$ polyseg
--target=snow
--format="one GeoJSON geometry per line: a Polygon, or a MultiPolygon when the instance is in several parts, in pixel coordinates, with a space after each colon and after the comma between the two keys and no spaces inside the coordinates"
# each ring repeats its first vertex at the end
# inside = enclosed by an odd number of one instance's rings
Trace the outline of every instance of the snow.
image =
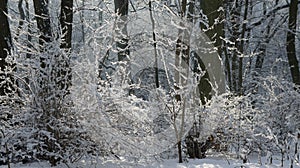
{"type": "MultiPolygon", "coordinates": [[[[66,165],[62,164],[56,167],[65,168],[69,167],[74,168],[86,167],[117,168],[128,168],[132,167],[137,168],[275,168],[280,167],[280,162],[279,158],[274,157],[273,164],[268,164],[266,157],[263,157],[262,160],[263,165],[259,165],[257,161],[257,156],[253,156],[249,160],[250,163],[243,164],[241,160],[233,159],[234,158],[228,159],[224,156],[211,155],[204,159],[185,159],[184,163],[178,163],[177,159],[154,160],[150,161],[150,160],[142,162],[136,161],[128,161],[122,158],[118,160],[114,159],[109,159],[98,161],[97,162],[88,160],[87,161],[83,160],[77,163],[70,165],[66,165]]],[[[45,162],[40,163],[20,164],[13,165],[10,167],[17,168],[50,168],[49,164],[45,162]]],[[[293,168],[300,168],[300,163],[295,163],[293,168]]],[[[290,167],[288,161],[285,161],[284,167],[290,167]]],[[[0,168],[7,168],[7,166],[0,166],[0,168]]]]}

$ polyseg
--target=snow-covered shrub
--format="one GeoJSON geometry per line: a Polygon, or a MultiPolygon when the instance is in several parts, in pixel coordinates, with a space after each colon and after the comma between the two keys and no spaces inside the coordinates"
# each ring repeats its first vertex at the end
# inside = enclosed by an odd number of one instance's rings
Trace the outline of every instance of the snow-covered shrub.
{"type": "Polygon", "coordinates": [[[299,138],[299,101],[300,95],[293,85],[287,82],[278,80],[272,76],[262,79],[258,84],[259,91],[255,93],[251,92],[246,95],[238,96],[231,94],[225,94],[215,97],[210,101],[201,117],[203,120],[201,131],[200,132],[204,135],[201,137],[206,137],[212,134],[217,138],[216,140],[222,144],[229,147],[229,151],[233,152],[246,161],[249,154],[258,153],[256,154],[271,157],[271,155],[281,155],[280,160],[283,162],[285,158],[295,160],[299,151],[297,149],[299,138]]]}
{"type": "Polygon", "coordinates": [[[261,128],[264,132],[266,137],[267,135],[270,139],[270,144],[266,150],[270,152],[275,155],[280,153],[281,157],[280,159],[282,166],[285,159],[295,160],[295,156],[297,156],[297,149],[294,149],[299,140],[298,136],[299,132],[299,113],[300,101],[299,103],[300,94],[294,85],[286,81],[281,81],[276,78],[272,76],[270,76],[260,82],[261,96],[255,101],[258,103],[255,103],[258,109],[262,110],[265,115],[265,124],[261,128]]]}
{"type": "Polygon", "coordinates": [[[37,50],[31,53],[31,59],[27,58],[27,52],[17,48],[19,50],[18,54],[14,53],[16,70],[14,74],[16,92],[14,92],[14,96],[10,95],[1,97],[1,101],[11,102],[9,103],[1,103],[1,111],[0,115],[1,121],[0,128],[1,126],[1,145],[0,152],[1,164],[8,164],[16,162],[49,161],[53,166],[62,163],[69,164],[77,161],[84,156],[98,155],[101,151],[90,138],[86,131],[79,122],[77,110],[75,109],[71,92],[71,87],[69,80],[70,71],[66,65],[69,61],[72,54],[60,49],[58,40],[48,44],[48,48],[41,51],[37,50]],[[41,57],[45,63],[45,66],[41,66],[41,57]]]}

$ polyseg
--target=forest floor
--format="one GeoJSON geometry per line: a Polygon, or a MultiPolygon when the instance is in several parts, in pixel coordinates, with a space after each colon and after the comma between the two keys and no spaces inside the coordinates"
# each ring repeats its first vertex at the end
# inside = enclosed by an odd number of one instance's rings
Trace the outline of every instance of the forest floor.
{"type": "MultiPolygon", "coordinates": [[[[127,161],[123,159],[118,160],[112,159],[111,160],[107,159],[104,161],[96,161],[98,162],[81,160],[80,162],[69,165],[62,164],[56,167],[63,168],[87,168],[91,167],[96,168],[131,168],[129,167],[136,168],[275,168],[280,167],[280,157],[273,157],[273,164],[268,164],[267,158],[262,158],[262,165],[258,164],[258,160],[257,157],[253,156],[248,159],[248,163],[244,164],[240,161],[232,158],[228,159],[228,157],[213,155],[211,155],[204,159],[187,159],[182,163],[178,163],[178,160],[174,159],[168,159],[152,161],[142,162],[131,161],[127,161]]],[[[49,163],[41,162],[40,163],[22,164],[14,164],[10,166],[13,168],[48,168],[50,167],[49,163]]],[[[283,168],[290,168],[290,161],[285,161],[283,168]]],[[[300,168],[300,163],[294,163],[293,168],[300,168]]],[[[0,166],[0,168],[7,168],[7,166],[0,166]]]]}

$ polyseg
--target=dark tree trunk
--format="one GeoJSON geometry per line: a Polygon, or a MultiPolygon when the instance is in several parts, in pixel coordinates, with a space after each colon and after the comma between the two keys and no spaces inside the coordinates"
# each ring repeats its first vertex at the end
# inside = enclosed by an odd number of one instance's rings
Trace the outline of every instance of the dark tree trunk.
{"type": "MultiPolygon", "coordinates": [[[[239,59],[239,64],[238,81],[238,94],[241,95],[243,94],[243,56],[240,56],[239,59]]],[[[239,49],[238,47],[239,53],[243,54],[244,53],[244,49],[245,39],[244,41],[246,34],[246,23],[243,23],[242,26],[241,39],[242,39],[240,43],[239,44],[239,49]]],[[[245,6],[243,20],[246,21],[247,19],[248,14],[249,0],[245,0],[245,6]]]]}
{"type": "Polygon", "coordinates": [[[227,46],[232,48],[232,50],[230,50],[225,48],[223,49],[228,50],[224,53],[228,56],[225,56],[225,57],[227,72],[228,77],[232,77],[227,79],[228,80],[231,86],[230,90],[236,94],[239,92],[239,71],[240,63],[242,63],[242,61],[239,57],[240,42],[238,40],[241,36],[241,8],[242,10],[241,4],[242,6],[241,1],[232,1],[232,0],[226,2],[226,7],[228,11],[229,7],[231,9],[230,11],[228,16],[226,16],[228,20],[229,18],[228,25],[228,31],[229,35],[228,36],[231,42],[233,42],[232,44],[228,43],[227,46]],[[231,74],[228,74],[229,70],[230,70],[231,74]],[[232,6],[234,6],[233,10],[232,8],[231,10],[232,6]],[[226,61],[229,60],[231,61],[226,61]]]}
{"type": "MultiPolygon", "coordinates": [[[[223,6],[223,0],[200,0],[201,9],[202,9],[204,14],[207,15],[208,21],[209,29],[205,31],[206,35],[212,40],[210,41],[215,41],[214,45],[218,48],[218,52],[221,57],[222,54],[222,45],[223,43],[221,38],[219,37],[224,37],[224,30],[223,32],[224,26],[223,20],[224,16],[224,12],[222,10],[218,10],[223,6]]],[[[202,25],[202,28],[206,29],[204,25],[202,25]]]]}
{"type": "MultiPolygon", "coordinates": [[[[231,59],[230,50],[228,49],[230,46],[231,45],[225,42],[224,41],[222,49],[224,52],[224,58],[225,72],[229,89],[232,91],[233,91],[233,82],[231,64],[231,59]]],[[[231,2],[229,1],[223,1],[223,8],[224,6],[225,10],[228,10],[229,6],[231,6],[231,2]]],[[[231,17],[231,14],[228,12],[224,12],[224,18],[228,19],[229,18],[231,17]]],[[[225,37],[225,27],[223,23],[223,31],[222,33],[225,37]]]]}
{"type": "Polygon", "coordinates": [[[72,45],[72,31],[73,13],[73,0],[62,0],[61,3],[61,8],[60,21],[61,27],[62,39],[61,48],[70,49],[72,45]]]}
{"type": "Polygon", "coordinates": [[[71,73],[69,57],[69,53],[72,47],[72,38],[73,8],[73,0],[62,0],[61,3],[61,9],[60,20],[62,37],[61,38],[61,45],[60,47],[66,51],[67,55],[67,56],[62,57],[65,58],[61,61],[62,65],[61,69],[58,73],[58,75],[61,79],[65,79],[63,80],[58,82],[58,84],[61,88],[66,90],[68,94],[69,92],[69,88],[71,85],[71,77],[72,79],[71,73]]]}
{"type": "MultiPolygon", "coordinates": [[[[40,50],[43,51],[41,52],[46,51],[46,46],[43,44],[51,42],[52,38],[52,33],[51,26],[50,17],[48,9],[48,0],[33,0],[35,13],[36,16],[35,17],[37,22],[37,26],[39,30],[39,38],[40,50]]],[[[47,63],[46,58],[44,57],[40,57],[40,59],[41,65],[40,63],[41,69],[41,73],[43,73],[45,68],[48,66],[47,63]]],[[[43,80],[42,80],[40,81],[39,81],[42,86],[43,80]]]]}
{"type": "Polygon", "coordinates": [[[128,0],[114,0],[115,6],[115,13],[117,13],[119,15],[123,16],[128,15],[128,7],[129,3],[128,5],[128,0]]]}
{"type": "Polygon", "coordinates": [[[9,69],[11,65],[6,61],[7,56],[10,54],[12,42],[11,39],[11,35],[9,25],[8,18],[6,14],[8,13],[7,6],[8,0],[0,0],[0,84],[0,96],[3,96],[11,92],[11,89],[9,89],[11,86],[11,81],[5,82],[3,81],[7,81],[6,79],[12,77],[9,75],[7,75],[5,71],[8,71],[5,69],[9,69]]]}
{"type": "Polygon", "coordinates": [[[153,17],[152,6],[152,1],[150,0],[149,3],[149,7],[150,17],[152,25],[152,29],[153,45],[154,49],[155,63],[155,80],[156,88],[159,88],[159,75],[158,70],[159,72],[158,67],[158,61],[157,46],[156,38],[155,29],[155,22],[153,17]]]}
{"type": "MultiPolygon", "coordinates": [[[[32,26],[30,23],[28,26],[27,44],[27,47],[30,48],[32,47],[32,26]]],[[[30,13],[28,0],[25,1],[26,20],[28,23],[30,19],[29,16],[30,18],[30,13]]],[[[29,51],[26,55],[26,58],[31,58],[31,55],[29,51]]]]}
{"type": "Polygon", "coordinates": [[[181,144],[182,145],[180,140],[177,144],[178,153],[179,157],[178,155],[179,159],[179,163],[183,163],[182,152],[182,148],[181,144]]]}
{"type": "MultiPolygon", "coordinates": [[[[270,16],[271,18],[264,32],[264,34],[263,38],[260,43],[259,41],[258,52],[260,54],[258,54],[255,65],[255,69],[258,76],[259,75],[263,66],[264,60],[266,55],[267,45],[270,41],[274,34],[275,34],[276,30],[272,31],[272,25],[275,19],[275,13],[274,13],[270,16]]],[[[267,7],[265,3],[263,5],[263,14],[266,15],[267,15],[267,7]]],[[[278,5],[278,3],[277,1],[275,5],[278,5]]]]}
{"type": "Polygon", "coordinates": [[[296,54],[296,49],[295,42],[297,18],[298,8],[298,0],[291,0],[290,6],[289,9],[289,19],[288,26],[289,30],[287,33],[287,37],[286,41],[287,41],[286,49],[287,53],[288,61],[290,68],[292,79],[295,84],[299,86],[300,84],[300,80],[299,65],[296,54]]]}
{"type": "Polygon", "coordinates": [[[34,7],[36,18],[38,30],[40,31],[39,42],[42,48],[44,44],[44,43],[52,41],[51,40],[52,35],[50,19],[48,8],[48,0],[34,0],[34,7]]]}
{"type": "Polygon", "coordinates": [[[128,4],[129,6],[128,0],[114,0],[115,8],[115,13],[117,13],[120,17],[121,20],[117,24],[120,31],[119,33],[118,31],[119,36],[120,36],[118,41],[116,43],[118,51],[118,60],[120,61],[124,61],[129,55],[128,43],[127,30],[126,22],[127,20],[126,16],[128,15],[128,4]]]}
{"type": "Polygon", "coordinates": [[[19,37],[20,33],[21,29],[22,30],[24,23],[25,17],[25,13],[22,6],[23,2],[23,0],[19,0],[18,5],[19,12],[20,14],[20,18],[18,27],[16,35],[16,37],[19,37]]]}

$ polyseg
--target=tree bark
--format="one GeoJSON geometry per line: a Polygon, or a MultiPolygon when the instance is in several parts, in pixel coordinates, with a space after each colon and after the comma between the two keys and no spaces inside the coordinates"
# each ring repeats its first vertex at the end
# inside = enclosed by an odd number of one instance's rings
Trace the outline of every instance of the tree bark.
{"type": "MultiPolygon", "coordinates": [[[[39,36],[40,51],[43,52],[46,50],[45,42],[46,43],[47,43],[51,42],[52,38],[52,32],[51,28],[50,17],[48,9],[48,4],[49,0],[33,0],[35,13],[36,16],[35,17],[37,22],[37,26],[39,30],[40,35],[39,36]]],[[[48,64],[45,57],[40,57],[40,62],[41,74],[44,73],[44,69],[49,65],[46,64],[48,64]]],[[[43,87],[42,84],[44,82],[43,79],[39,79],[42,81],[39,81],[41,85],[41,87],[43,87]]]]}
{"type": "Polygon", "coordinates": [[[37,23],[37,26],[40,32],[39,40],[39,44],[43,47],[44,43],[49,42],[51,41],[52,33],[50,19],[50,17],[48,9],[48,4],[49,0],[35,0],[33,1],[34,5],[35,15],[37,23]]]}
{"type": "MultiPolygon", "coordinates": [[[[229,49],[230,45],[229,43],[225,42],[224,41],[223,46],[224,57],[225,73],[229,89],[232,91],[233,91],[232,71],[231,66],[231,57],[229,49]]],[[[231,2],[229,1],[223,1],[223,6],[225,10],[225,11],[229,11],[228,9],[230,8],[231,4],[231,2]]],[[[231,13],[229,12],[224,12],[224,18],[227,19],[231,17],[231,13]]],[[[224,38],[225,36],[225,24],[222,25],[224,25],[223,32],[224,38]]],[[[226,22],[228,22],[227,20],[226,22]]],[[[227,30],[227,27],[226,28],[227,30]]]]}
{"type": "MultiPolygon", "coordinates": [[[[227,12],[226,19],[228,20],[226,23],[227,27],[226,28],[228,32],[227,38],[230,40],[230,43],[225,43],[226,47],[224,47],[225,59],[226,72],[227,78],[230,88],[231,91],[237,94],[239,91],[239,74],[242,74],[239,68],[243,66],[242,62],[243,60],[244,59],[239,59],[239,54],[240,54],[239,50],[242,50],[241,41],[238,41],[238,39],[241,39],[242,32],[241,29],[241,15],[242,5],[241,1],[235,1],[232,0],[224,2],[224,7],[226,7],[226,11],[227,10],[231,12],[227,12]]],[[[242,81],[241,79],[240,84],[242,81]]]]}
{"type": "MultiPolygon", "coordinates": [[[[175,67],[182,70],[183,67],[182,64],[186,63],[189,67],[190,53],[189,39],[188,36],[190,32],[184,29],[178,29],[178,37],[176,42],[175,53],[175,67]]],[[[184,110],[185,112],[185,107],[184,107],[180,110],[182,110],[182,114],[181,115],[182,119],[181,124],[181,128],[178,133],[177,138],[178,143],[177,146],[179,159],[179,163],[183,163],[182,152],[182,139],[181,141],[183,134],[183,125],[185,124],[183,120],[185,116],[184,110]]],[[[186,85],[186,79],[182,78],[181,72],[175,70],[175,79],[176,85],[174,86],[175,90],[181,89],[180,88],[180,87],[186,85]]],[[[181,5],[181,9],[179,13],[179,15],[183,20],[186,15],[187,17],[186,11],[187,13],[187,0],[182,0],[181,5]]],[[[184,106],[186,100],[182,100],[182,98],[181,94],[176,93],[175,98],[177,102],[182,101],[183,106],[184,106]]],[[[183,70],[186,71],[186,75],[188,75],[189,69],[188,68],[183,70]]],[[[183,23],[179,23],[184,27],[185,26],[183,23]]]]}
{"type": "Polygon", "coordinates": [[[150,17],[152,25],[152,29],[153,45],[154,49],[155,65],[155,80],[156,88],[159,88],[159,80],[158,65],[158,61],[157,46],[156,38],[155,29],[155,23],[152,12],[153,12],[152,9],[152,0],[150,0],[149,3],[149,7],[150,17]]]}
{"type": "Polygon", "coordinates": [[[177,144],[178,152],[179,157],[178,155],[179,159],[179,163],[183,163],[182,152],[182,145],[181,147],[182,144],[181,139],[177,144]]]}
{"type": "Polygon", "coordinates": [[[115,8],[115,13],[119,15],[120,17],[120,19],[117,24],[117,29],[121,30],[118,32],[117,33],[120,39],[116,42],[118,53],[118,61],[123,61],[129,56],[128,41],[129,41],[128,38],[126,22],[127,20],[126,16],[128,15],[128,4],[129,6],[128,0],[114,0],[115,8]]]}
{"type": "Polygon", "coordinates": [[[6,82],[8,81],[6,79],[11,77],[10,75],[6,74],[7,70],[12,66],[6,61],[7,56],[11,53],[11,47],[12,43],[11,36],[8,19],[7,15],[8,11],[7,6],[8,0],[1,0],[0,3],[0,84],[0,96],[8,95],[7,94],[12,91],[9,89],[11,86],[11,81],[6,82]]]}
{"type": "Polygon", "coordinates": [[[286,48],[288,61],[290,68],[292,79],[295,84],[299,86],[300,84],[300,83],[299,62],[298,62],[296,54],[296,48],[295,44],[296,32],[297,19],[298,7],[298,0],[291,0],[291,2],[289,8],[289,20],[288,25],[289,31],[288,29],[286,41],[287,43],[286,48]]]}
{"type": "MultiPolygon", "coordinates": [[[[267,45],[273,36],[275,34],[276,30],[272,31],[272,26],[274,22],[275,18],[275,13],[272,13],[272,15],[270,15],[271,18],[264,32],[262,33],[264,34],[262,40],[259,42],[258,47],[258,53],[259,53],[257,57],[255,65],[255,69],[257,74],[260,74],[261,70],[263,66],[264,60],[266,55],[267,45]]],[[[266,15],[267,15],[267,10],[266,3],[268,2],[264,2],[263,7],[263,14],[266,15]]],[[[275,6],[279,4],[278,3],[277,0],[275,6]]]]}
{"type": "Polygon", "coordinates": [[[61,3],[61,8],[60,21],[61,27],[62,39],[61,48],[68,49],[70,49],[72,45],[72,31],[73,13],[73,0],[62,0],[61,3]]]}
{"type": "Polygon", "coordinates": [[[18,8],[20,15],[20,19],[18,25],[17,34],[16,32],[16,37],[19,37],[20,33],[21,29],[22,30],[24,23],[25,17],[25,13],[22,6],[23,2],[23,0],[19,0],[18,4],[18,8]]]}
{"type": "MultiPolygon", "coordinates": [[[[240,56],[239,59],[239,64],[238,81],[238,94],[241,95],[243,94],[243,63],[243,56],[240,56]]],[[[242,24],[241,41],[239,45],[239,53],[243,54],[244,52],[245,37],[246,33],[246,24],[245,22],[242,24]]],[[[248,14],[249,0],[245,0],[245,6],[243,20],[244,21],[248,20],[247,19],[248,14]]]]}
{"type": "Polygon", "coordinates": [[[62,79],[65,79],[63,80],[58,82],[58,85],[69,93],[69,88],[71,85],[71,77],[72,79],[71,73],[69,55],[70,50],[71,52],[72,44],[72,35],[73,15],[73,0],[62,0],[61,3],[61,10],[60,19],[61,31],[62,35],[61,38],[61,43],[60,47],[66,51],[67,55],[63,57],[62,63],[60,72],[58,72],[58,76],[62,79]]]}
{"type": "Polygon", "coordinates": [[[203,25],[202,26],[203,29],[207,29],[205,32],[206,34],[210,39],[210,40],[215,42],[214,44],[218,49],[218,53],[221,57],[222,53],[222,46],[223,42],[221,38],[222,37],[224,37],[224,30],[223,32],[224,26],[223,22],[224,16],[224,11],[221,10],[221,7],[223,7],[223,0],[200,0],[201,9],[203,10],[203,13],[207,16],[208,20],[208,29],[203,25]]]}
{"type": "Polygon", "coordinates": [[[230,17],[231,17],[230,19],[232,26],[232,34],[230,38],[230,41],[234,42],[234,48],[231,54],[232,54],[232,61],[231,65],[232,73],[232,90],[234,93],[238,93],[238,55],[238,51],[239,45],[237,39],[239,38],[240,34],[239,29],[240,31],[240,23],[241,7],[239,2],[237,1],[234,2],[235,9],[233,9],[233,12],[230,17]]]}
{"type": "MultiPolygon", "coordinates": [[[[32,25],[30,24],[28,24],[28,28],[27,43],[27,47],[30,48],[32,47],[32,25]]],[[[30,18],[29,19],[30,15],[29,4],[28,0],[25,0],[26,17],[26,21],[29,22],[30,18]]],[[[26,58],[31,58],[31,55],[29,51],[26,55],[26,58]]]]}

